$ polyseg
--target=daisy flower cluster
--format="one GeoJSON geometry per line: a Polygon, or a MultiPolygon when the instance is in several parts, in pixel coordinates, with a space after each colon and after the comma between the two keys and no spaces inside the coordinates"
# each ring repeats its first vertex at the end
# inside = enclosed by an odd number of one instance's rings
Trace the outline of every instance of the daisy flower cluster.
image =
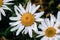
{"type": "MultiPolygon", "coordinates": [[[[16,36],[18,36],[21,32],[22,34],[28,34],[30,38],[31,37],[31,38],[33,37],[33,30],[36,34],[38,34],[38,36],[36,36],[37,39],[38,37],[42,37],[41,40],[60,40],[58,38],[60,38],[60,11],[58,11],[58,13],[57,13],[57,17],[54,16],[53,14],[50,14],[50,19],[49,18],[42,18],[43,15],[44,15],[44,11],[41,11],[41,12],[37,12],[37,10],[40,8],[40,5],[35,5],[35,4],[33,4],[30,1],[27,4],[26,8],[25,8],[20,4],[18,6],[17,5],[14,5],[14,11],[16,15],[16,17],[9,17],[9,19],[12,21],[14,21],[9,23],[10,26],[12,27],[10,30],[11,31],[13,32],[13,31],[16,31],[16,36]],[[41,31],[39,29],[41,29],[41,31]],[[39,23],[39,26],[38,23],[39,23]],[[38,28],[40,28],[38,29],[38,28]],[[43,37],[42,36],[43,36],[43,37]]],[[[0,0],[0,21],[2,18],[1,18],[1,13],[3,15],[6,16],[5,11],[4,10],[8,10],[11,11],[11,9],[7,5],[10,5],[14,3],[10,3],[10,1],[14,1],[14,0],[0,0]]]]}
{"type": "Polygon", "coordinates": [[[43,40],[57,40],[57,38],[60,38],[60,35],[58,35],[60,31],[59,28],[60,30],[60,23],[59,25],[60,15],[60,10],[57,15],[57,20],[54,15],[50,14],[50,20],[49,18],[45,18],[45,19],[40,17],[43,15],[44,15],[44,11],[36,13],[37,10],[39,9],[40,5],[35,6],[37,5],[33,4],[30,3],[32,2],[28,2],[27,5],[26,9],[25,10],[20,3],[19,6],[16,6],[15,4],[14,8],[15,12],[17,16],[18,17],[10,17],[10,20],[16,21],[14,22],[9,23],[13,28],[12,27],[11,31],[13,31],[17,30],[16,35],[20,35],[18,34],[21,33],[21,32],[25,34],[27,34],[28,33],[31,38],[33,37],[32,34],[33,32],[32,31],[33,29],[35,33],[39,34],[37,37],[45,36],[44,37],[40,39],[43,40]],[[41,24],[40,23],[37,29],[37,22],[40,22],[41,24]],[[38,28],[42,30],[43,31],[39,31],[38,28]],[[14,26],[15,27],[13,27],[13,26],[14,26]]]}

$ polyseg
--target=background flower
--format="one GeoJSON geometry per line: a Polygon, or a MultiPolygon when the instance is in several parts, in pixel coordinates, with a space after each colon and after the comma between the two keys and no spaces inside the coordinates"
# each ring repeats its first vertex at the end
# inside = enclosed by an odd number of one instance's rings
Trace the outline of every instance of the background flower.
{"type": "Polygon", "coordinates": [[[41,32],[39,36],[36,37],[43,36],[41,39],[42,40],[46,39],[47,40],[58,40],[59,37],[60,39],[60,35],[57,34],[60,32],[60,30],[58,30],[57,25],[60,25],[58,24],[53,23],[55,22],[54,15],[50,14],[50,21],[47,17],[44,22],[41,22],[40,26],[39,24],[39,28],[43,31],[39,31],[41,32]]]}
{"type": "Polygon", "coordinates": [[[4,9],[6,10],[10,10],[11,12],[11,9],[6,6],[9,5],[14,4],[12,3],[8,3],[11,1],[15,1],[13,0],[0,0],[0,21],[1,19],[1,12],[3,16],[6,16],[4,9]]]}

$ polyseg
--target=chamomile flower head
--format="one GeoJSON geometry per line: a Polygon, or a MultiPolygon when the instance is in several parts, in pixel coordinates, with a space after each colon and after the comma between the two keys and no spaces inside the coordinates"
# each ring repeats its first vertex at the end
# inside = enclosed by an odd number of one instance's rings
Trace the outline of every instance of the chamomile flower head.
{"type": "Polygon", "coordinates": [[[59,31],[56,26],[59,24],[55,24],[55,20],[54,17],[55,19],[54,15],[50,14],[50,21],[47,17],[44,21],[45,22],[41,22],[41,25],[40,23],[39,28],[43,31],[40,31],[40,35],[39,35],[36,37],[44,36],[40,39],[43,40],[58,40],[59,37],[60,39],[60,35],[58,35],[59,31]]]}
{"type": "Polygon", "coordinates": [[[43,18],[40,18],[44,14],[44,12],[35,13],[38,9],[40,7],[40,5],[37,6],[35,6],[35,4],[32,5],[31,2],[29,2],[27,4],[26,10],[22,6],[20,3],[18,7],[15,4],[14,9],[17,16],[17,17],[10,17],[10,20],[16,21],[16,22],[11,22],[11,23],[9,23],[11,26],[16,26],[11,29],[11,31],[14,31],[17,30],[16,35],[19,35],[19,33],[22,31],[22,33],[27,34],[28,33],[30,37],[32,37],[32,30],[34,30],[36,32],[39,30],[37,29],[37,23],[36,22],[41,22],[41,21],[44,21],[44,19],[43,18]],[[23,30],[23,31],[22,30],[23,30]]]}
{"type": "Polygon", "coordinates": [[[12,10],[5,5],[10,5],[14,3],[9,3],[10,1],[14,1],[12,0],[0,0],[0,21],[1,19],[1,12],[2,14],[2,15],[6,16],[4,9],[7,10],[12,10]]]}

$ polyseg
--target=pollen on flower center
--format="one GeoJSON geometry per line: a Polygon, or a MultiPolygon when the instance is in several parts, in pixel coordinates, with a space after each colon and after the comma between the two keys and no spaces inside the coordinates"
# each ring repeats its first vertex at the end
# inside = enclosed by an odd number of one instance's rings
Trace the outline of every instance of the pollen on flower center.
{"type": "Polygon", "coordinates": [[[0,0],[0,8],[2,6],[3,2],[3,0],[0,0]]]}
{"type": "Polygon", "coordinates": [[[50,37],[54,37],[56,33],[56,29],[54,27],[50,27],[48,28],[47,28],[45,32],[45,36],[50,37]]]}
{"type": "Polygon", "coordinates": [[[30,26],[34,23],[35,19],[34,20],[34,15],[30,14],[32,13],[26,12],[28,13],[24,13],[21,18],[21,23],[25,26],[30,26]]]}

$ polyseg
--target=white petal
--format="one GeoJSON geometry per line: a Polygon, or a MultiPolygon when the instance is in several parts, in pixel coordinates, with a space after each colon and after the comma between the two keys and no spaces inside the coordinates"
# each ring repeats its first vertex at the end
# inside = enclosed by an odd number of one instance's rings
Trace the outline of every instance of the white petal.
{"type": "Polygon", "coordinates": [[[21,19],[18,17],[11,17],[9,19],[11,20],[15,20],[16,21],[21,19]]]}
{"type": "Polygon", "coordinates": [[[19,14],[17,9],[15,8],[14,7],[15,12],[18,17],[21,17],[21,15],[19,14]]]}
{"type": "Polygon", "coordinates": [[[45,28],[47,28],[47,24],[45,22],[41,22],[42,26],[45,28]]]}
{"type": "Polygon", "coordinates": [[[33,25],[32,24],[33,29],[35,32],[36,34],[38,32],[37,23],[35,21],[33,25]]]}
{"type": "Polygon", "coordinates": [[[53,14],[53,18],[55,22],[57,20],[55,16],[53,14]]]}
{"type": "Polygon", "coordinates": [[[19,6],[20,10],[24,13],[21,14],[25,13],[25,9],[23,8],[21,4],[19,4],[19,6]]]}
{"type": "Polygon", "coordinates": [[[13,27],[10,31],[14,31],[18,29],[20,27],[15,26],[17,27],[13,27]]]}
{"type": "Polygon", "coordinates": [[[22,16],[22,14],[23,12],[15,5],[14,8],[17,14],[17,9],[22,16]]]}
{"type": "Polygon", "coordinates": [[[43,36],[44,36],[44,32],[39,31],[39,36],[38,34],[37,38],[43,36]]]}
{"type": "Polygon", "coordinates": [[[57,37],[52,37],[54,38],[50,38],[49,40],[58,40],[57,37]]]}
{"type": "Polygon", "coordinates": [[[0,11],[5,17],[6,15],[3,9],[1,8],[0,7],[0,11]]]}
{"type": "Polygon", "coordinates": [[[30,11],[29,10],[29,3],[28,1],[26,8],[26,12],[30,11]]]}
{"type": "Polygon", "coordinates": [[[56,35],[51,39],[54,40],[58,40],[57,36],[56,35]]]}
{"type": "Polygon", "coordinates": [[[30,1],[29,8],[29,12],[31,12],[31,3],[30,1]]]}
{"type": "MultiPolygon", "coordinates": [[[[36,5],[34,3],[31,7],[31,13],[36,7],[36,5]]],[[[34,14],[33,12],[32,14],[34,14]]],[[[28,8],[29,8],[29,7],[28,6],[28,8]]]]}
{"type": "Polygon", "coordinates": [[[54,15],[50,14],[51,20],[51,26],[54,26],[54,15]]]}
{"type": "Polygon", "coordinates": [[[60,40],[60,39],[56,38],[53,40],[60,40]]]}
{"type": "Polygon", "coordinates": [[[18,34],[23,30],[24,26],[19,25],[18,24],[19,28],[16,33],[16,35],[20,35],[18,34]]]}
{"type": "Polygon", "coordinates": [[[6,2],[13,1],[15,0],[3,0],[3,2],[6,2]]]}
{"type": "Polygon", "coordinates": [[[5,5],[1,5],[4,7],[1,8],[8,10],[13,11],[5,5]]]}
{"type": "Polygon", "coordinates": [[[32,39],[32,29],[29,29],[29,35],[32,39]]]}
{"type": "Polygon", "coordinates": [[[35,15],[35,18],[37,18],[41,17],[44,13],[45,12],[39,12],[41,13],[37,13],[33,14],[35,15]]]}
{"type": "Polygon", "coordinates": [[[60,22],[57,21],[54,26],[54,27],[58,28],[59,25],[60,27],[60,22]]]}
{"type": "Polygon", "coordinates": [[[26,12],[32,11],[31,10],[31,2],[29,2],[27,3],[26,12]]]}
{"type": "Polygon", "coordinates": [[[41,37],[41,40],[48,40],[48,39],[45,35],[42,39],[41,37]]]}
{"type": "Polygon", "coordinates": [[[60,38],[60,35],[56,35],[56,38],[60,38]]]}
{"type": "Polygon", "coordinates": [[[42,36],[44,35],[38,35],[37,38],[42,36]]]}
{"type": "Polygon", "coordinates": [[[48,25],[46,26],[50,26],[50,20],[47,18],[45,18],[45,23],[48,25]]]}
{"type": "Polygon", "coordinates": [[[44,26],[40,24],[40,25],[37,27],[43,31],[45,31],[47,27],[44,26]]]}
{"type": "Polygon", "coordinates": [[[40,18],[36,18],[35,21],[38,22],[44,21],[44,19],[40,18]]]}
{"type": "Polygon", "coordinates": [[[49,38],[49,40],[56,40],[53,38],[49,38]]]}
{"type": "Polygon", "coordinates": [[[0,22],[1,20],[1,12],[0,14],[0,22]]]}
{"type": "Polygon", "coordinates": [[[25,27],[25,28],[22,33],[27,34],[28,32],[28,27],[25,27]]]}
{"type": "Polygon", "coordinates": [[[21,21],[16,21],[18,22],[13,22],[9,23],[9,25],[14,26],[18,25],[20,22],[21,21]]]}
{"type": "Polygon", "coordinates": [[[11,5],[15,3],[13,3],[2,3],[5,5],[11,5]]]}
{"type": "Polygon", "coordinates": [[[57,17],[57,21],[59,21],[60,23],[60,11],[58,11],[57,17]]]}
{"type": "Polygon", "coordinates": [[[34,13],[39,9],[40,5],[39,5],[31,12],[34,13]]]}

